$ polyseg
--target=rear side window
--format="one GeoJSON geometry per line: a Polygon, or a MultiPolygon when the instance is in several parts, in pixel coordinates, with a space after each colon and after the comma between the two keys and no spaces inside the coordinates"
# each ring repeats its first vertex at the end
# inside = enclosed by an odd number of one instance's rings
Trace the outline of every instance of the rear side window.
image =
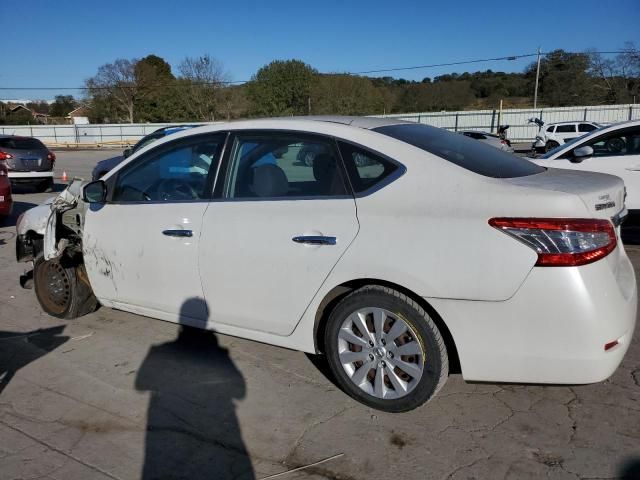
{"type": "Polygon", "coordinates": [[[19,150],[25,150],[44,149],[45,147],[40,141],[34,138],[24,137],[9,137],[7,138],[0,138],[0,148],[14,149],[19,150]]]}
{"type": "Polygon", "coordinates": [[[576,126],[575,124],[572,124],[568,125],[558,125],[556,129],[556,133],[572,133],[576,132],[576,126]]]}
{"type": "Polygon", "coordinates": [[[385,180],[400,169],[399,165],[379,155],[357,146],[344,142],[338,141],[339,148],[347,169],[352,186],[355,193],[361,193],[383,184],[385,180]]]}
{"type": "Polygon", "coordinates": [[[438,128],[420,124],[399,124],[375,128],[374,131],[402,141],[435,155],[468,170],[481,175],[494,178],[509,178],[527,176],[543,172],[545,169],[523,158],[502,151],[485,143],[481,142],[438,128]]]}
{"type": "Polygon", "coordinates": [[[340,197],[348,194],[336,149],[333,142],[328,139],[285,132],[266,132],[253,134],[238,134],[233,145],[225,186],[225,198],[244,199],[263,199],[289,197],[340,197]]]}
{"type": "Polygon", "coordinates": [[[597,127],[591,124],[581,123],[583,124],[579,124],[578,129],[579,132],[590,132],[597,129],[597,127]]]}

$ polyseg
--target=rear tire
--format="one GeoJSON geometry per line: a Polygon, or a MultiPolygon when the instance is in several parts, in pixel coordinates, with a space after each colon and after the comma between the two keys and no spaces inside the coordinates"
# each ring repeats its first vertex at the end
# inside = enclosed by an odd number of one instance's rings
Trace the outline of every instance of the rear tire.
{"type": "Polygon", "coordinates": [[[73,319],[95,311],[98,304],[90,285],[83,265],[65,265],[65,258],[44,261],[41,256],[34,262],[34,287],[37,299],[44,311],[54,317],[65,319],[73,319]]]}
{"type": "Polygon", "coordinates": [[[448,358],[445,343],[435,323],[426,311],[410,298],[393,289],[380,286],[366,286],[353,292],[340,301],[330,315],[325,333],[324,343],[328,362],[339,387],[353,398],[370,407],[389,412],[402,412],[411,410],[427,402],[442,388],[448,376],[448,358]]]}

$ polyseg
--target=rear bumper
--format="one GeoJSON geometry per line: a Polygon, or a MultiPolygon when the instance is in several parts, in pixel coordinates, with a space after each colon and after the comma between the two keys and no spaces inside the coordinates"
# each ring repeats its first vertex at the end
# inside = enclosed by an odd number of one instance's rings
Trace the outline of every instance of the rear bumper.
{"type": "Polygon", "coordinates": [[[633,268],[621,245],[606,258],[592,264],[580,267],[555,268],[535,267],[516,294],[505,302],[494,302],[427,299],[442,316],[450,330],[457,347],[463,375],[466,380],[529,383],[583,384],[602,381],[611,376],[621,362],[629,346],[635,329],[637,309],[637,289],[633,268]],[[604,345],[616,340],[620,343],[606,352],[604,345]]]}
{"type": "Polygon", "coordinates": [[[53,171],[41,171],[21,172],[9,171],[8,177],[12,182],[31,181],[47,179],[51,179],[54,175],[53,171]]]}

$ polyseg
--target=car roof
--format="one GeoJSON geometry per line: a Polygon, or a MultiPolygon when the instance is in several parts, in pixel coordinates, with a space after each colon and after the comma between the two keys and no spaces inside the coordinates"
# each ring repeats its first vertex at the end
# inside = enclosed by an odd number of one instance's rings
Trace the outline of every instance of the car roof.
{"type": "Polygon", "coordinates": [[[343,116],[337,115],[319,115],[315,116],[304,116],[280,117],[260,119],[255,119],[258,121],[262,120],[266,121],[277,120],[295,120],[317,122],[326,122],[352,126],[369,130],[385,126],[403,124],[414,124],[416,123],[395,118],[381,117],[343,116]]]}
{"type": "Polygon", "coordinates": [[[597,125],[598,123],[593,121],[585,120],[576,120],[574,121],[563,121],[557,122],[545,123],[544,126],[555,125],[569,124],[586,123],[593,124],[597,125]]]}

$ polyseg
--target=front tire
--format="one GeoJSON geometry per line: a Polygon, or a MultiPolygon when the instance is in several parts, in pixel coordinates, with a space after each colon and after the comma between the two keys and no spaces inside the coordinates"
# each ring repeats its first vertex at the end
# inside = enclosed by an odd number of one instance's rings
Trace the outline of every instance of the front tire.
{"type": "Polygon", "coordinates": [[[548,152],[558,147],[559,145],[559,143],[555,141],[551,140],[547,142],[545,146],[545,152],[548,152]]]}
{"type": "Polygon", "coordinates": [[[65,259],[53,259],[45,261],[41,257],[35,261],[33,278],[36,296],[43,310],[51,316],[64,319],[73,319],[95,311],[98,303],[89,284],[84,265],[65,265],[65,259]]]}
{"type": "Polygon", "coordinates": [[[340,301],[330,315],[325,333],[325,346],[328,362],[340,388],[356,400],[370,407],[389,412],[402,412],[414,409],[431,399],[445,383],[448,375],[448,357],[444,341],[435,323],[426,311],[410,298],[393,289],[380,286],[367,286],[353,292],[340,301]]]}

